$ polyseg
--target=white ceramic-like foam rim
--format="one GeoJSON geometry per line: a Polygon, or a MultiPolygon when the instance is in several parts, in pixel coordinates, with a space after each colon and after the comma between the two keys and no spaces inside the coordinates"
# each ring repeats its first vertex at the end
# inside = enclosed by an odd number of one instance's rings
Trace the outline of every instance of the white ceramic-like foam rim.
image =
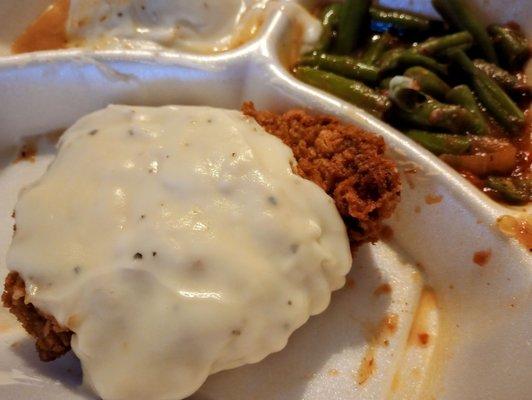
{"type": "MultiPolygon", "coordinates": [[[[279,111],[294,107],[303,107],[313,111],[331,114],[383,136],[404,177],[404,166],[418,166],[414,188],[404,183],[403,198],[397,213],[389,222],[396,233],[395,239],[400,248],[424,265],[428,282],[437,290],[440,306],[447,308],[447,327],[461,326],[462,341],[454,347],[458,357],[441,376],[444,383],[453,382],[453,390],[460,392],[473,380],[487,393],[496,386],[507,389],[525,380],[519,373],[503,385],[490,377],[475,375],[475,370],[467,368],[469,350],[478,364],[484,363],[481,353],[500,359],[501,369],[512,367],[522,350],[518,348],[492,347],[493,342],[499,347],[503,340],[519,343],[529,334],[525,325],[530,322],[532,305],[522,293],[528,293],[532,282],[532,262],[527,251],[515,242],[504,237],[493,225],[499,215],[520,211],[502,206],[489,199],[444,163],[391,127],[354,106],[296,80],[279,61],[279,48],[296,17],[297,7],[285,3],[281,8],[270,13],[257,37],[242,47],[223,54],[204,56],[173,52],[68,50],[17,55],[0,59],[0,118],[3,137],[0,142],[11,143],[25,133],[32,134],[64,127],[82,115],[102,106],[107,102],[128,99],[129,90],[137,94],[158,80],[169,87],[169,91],[190,89],[196,81],[204,90],[213,90],[198,97],[209,101],[205,104],[235,107],[235,99],[255,101],[258,108],[269,108],[279,111]],[[492,268],[482,269],[472,263],[473,251],[487,248],[493,249],[492,268]],[[440,194],[443,199],[439,205],[425,206],[421,214],[413,209],[429,194],[440,194]],[[468,337],[484,330],[490,332],[490,341],[484,341],[472,350],[468,337]],[[501,303],[512,300],[521,307],[510,316],[501,303]],[[27,117],[32,113],[43,112],[49,106],[52,116],[27,117]],[[506,321],[508,326],[498,327],[497,321],[506,321]],[[53,103],[71,100],[75,105],[53,103]],[[223,99],[226,90],[233,101],[223,99]],[[124,95],[110,96],[116,90],[124,95]],[[445,290],[452,285],[456,288],[452,291],[445,290]],[[64,91],[54,94],[49,90],[64,91]],[[95,101],[84,101],[94,96],[95,101]],[[108,87],[108,93],[99,94],[108,87]],[[213,82],[212,88],[205,82],[213,82]]],[[[170,101],[168,93],[158,94],[145,104],[157,104],[170,101]]],[[[135,102],[143,103],[143,97],[135,97],[135,102]]],[[[456,336],[458,332],[452,331],[447,335],[456,336]]]]}
{"type": "Polygon", "coordinates": [[[449,184],[465,202],[469,202],[477,208],[485,210],[485,217],[493,218],[508,213],[530,212],[532,207],[514,207],[501,205],[482,193],[453,169],[433,155],[389,125],[364,111],[334,96],[305,84],[294,78],[282,64],[278,56],[280,43],[300,11],[297,4],[285,3],[275,7],[269,7],[262,27],[254,38],[240,47],[221,53],[205,55],[168,51],[126,50],[105,50],[93,51],[82,49],[72,49],[19,54],[0,58],[0,68],[5,70],[43,63],[58,63],[74,60],[81,63],[95,63],[110,64],[120,62],[165,65],[173,65],[195,69],[201,71],[213,71],[233,68],[238,65],[252,67],[260,66],[272,83],[286,90],[294,91],[308,98],[307,108],[311,109],[319,103],[321,107],[325,107],[328,113],[343,117],[348,116],[360,126],[383,136],[390,147],[399,149],[404,157],[414,161],[433,174],[435,179],[444,184],[449,184]]]}

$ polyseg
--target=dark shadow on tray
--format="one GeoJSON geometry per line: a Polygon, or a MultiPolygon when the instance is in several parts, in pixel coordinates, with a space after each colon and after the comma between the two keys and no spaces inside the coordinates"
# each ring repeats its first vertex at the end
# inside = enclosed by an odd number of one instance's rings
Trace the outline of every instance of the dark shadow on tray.
{"type": "Polygon", "coordinates": [[[12,351],[21,359],[24,361],[26,367],[37,375],[55,381],[59,382],[64,386],[77,393],[84,392],[81,387],[82,381],[82,373],[80,363],[77,357],[71,352],[51,362],[44,362],[40,360],[37,354],[34,341],[28,337],[12,347],[12,351]]]}
{"type": "Polygon", "coordinates": [[[313,317],[292,335],[286,347],[281,351],[271,355],[259,363],[221,372],[211,376],[197,394],[193,395],[189,400],[270,399],[266,394],[281,393],[283,399],[304,399],[309,383],[309,379],[316,371],[321,371],[325,364],[336,354],[341,354],[344,350],[365,346],[368,339],[367,333],[362,332],[369,326],[377,326],[387,314],[391,303],[390,295],[377,298],[373,293],[374,289],[385,281],[377,267],[377,261],[370,244],[361,247],[355,255],[353,268],[349,274],[346,286],[332,295],[331,304],[324,313],[313,317]]]}

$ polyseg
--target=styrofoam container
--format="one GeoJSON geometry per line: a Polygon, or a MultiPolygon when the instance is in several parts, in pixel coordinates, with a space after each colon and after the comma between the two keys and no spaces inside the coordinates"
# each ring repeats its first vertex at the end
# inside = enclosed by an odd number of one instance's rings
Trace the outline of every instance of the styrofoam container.
{"type": "MultiPolygon", "coordinates": [[[[68,50],[0,57],[0,276],[5,276],[5,256],[12,234],[12,212],[19,189],[38,178],[54,156],[54,148],[43,134],[64,129],[81,116],[112,103],[152,105],[193,104],[239,108],[244,100],[253,100],[258,108],[281,111],[296,107],[334,115],[385,137],[390,155],[398,162],[403,180],[402,200],[394,216],[387,222],[394,234],[376,245],[366,245],[358,250],[346,287],[334,293],[330,307],[294,333],[284,351],[271,355],[261,362],[213,375],[193,398],[197,400],[353,400],[357,399],[522,400],[532,399],[532,260],[528,250],[500,233],[494,222],[501,215],[527,212],[526,208],[509,208],[493,202],[446,165],[389,126],[345,102],[299,82],[291,76],[282,63],[299,10],[288,2],[270,10],[259,36],[242,47],[220,55],[202,56],[172,52],[68,50]],[[39,134],[41,138],[36,160],[12,163],[21,144],[39,134]],[[472,259],[478,250],[492,253],[484,267],[477,264],[472,259]]],[[[92,395],[82,389],[79,363],[71,354],[49,364],[39,362],[32,340],[26,336],[4,309],[0,314],[0,399],[93,399],[92,395]]],[[[6,23],[0,41],[9,41],[49,2],[40,0],[5,0],[0,3],[0,23],[6,23]],[[20,11],[21,3],[29,12],[20,11]]],[[[530,4],[525,1],[482,1],[482,11],[498,21],[517,20],[530,32],[530,4]]],[[[391,1],[385,3],[431,13],[428,2],[391,1]]]]}

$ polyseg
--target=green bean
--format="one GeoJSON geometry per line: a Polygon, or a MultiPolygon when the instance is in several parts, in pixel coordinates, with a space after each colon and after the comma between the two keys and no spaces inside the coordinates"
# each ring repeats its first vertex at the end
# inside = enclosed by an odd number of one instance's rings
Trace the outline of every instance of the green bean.
{"type": "Polygon", "coordinates": [[[477,68],[463,51],[453,49],[447,52],[448,56],[459,65],[468,74],[472,84],[480,100],[487,109],[503,127],[513,134],[518,134],[524,126],[525,122],[524,114],[496,82],[490,78],[484,72],[477,68]]]}
{"type": "Polygon", "coordinates": [[[477,103],[477,101],[473,93],[467,85],[459,85],[448,91],[446,95],[447,101],[464,107],[474,116],[475,126],[473,133],[479,135],[485,135],[489,133],[489,127],[477,103]]]}
{"type": "Polygon", "coordinates": [[[475,59],[473,62],[476,68],[482,71],[487,75],[506,91],[507,93],[519,95],[530,95],[531,89],[526,82],[521,76],[513,74],[493,64],[481,59],[475,59]]]}
{"type": "Polygon", "coordinates": [[[435,9],[451,24],[463,30],[467,30],[471,34],[487,59],[491,62],[497,63],[497,55],[489,36],[485,28],[476,16],[474,11],[472,10],[467,2],[463,0],[432,0],[432,3],[435,9]]]}
{"type": "Polygon", "coordinates": [[[446,94],[451,88],[441,79],[434,73],[427,69],[419,66],[414,66],[416,67],[411,67],[405,71],[404,75],[408,77],[413,79],[418,85],[420,90],[425,93],[431,96],[438,98],[445,98],[446,94]]]}
{"type": "Polygon", "coordinates": [[[386,32],[381,35],[376,35],[372,40],[362,57],[361,60],[363,62],[370,65],[375,65],[384,53],[390,46],[394,40],[393,36],[386,32]]]}
{"type": "Polygon", "coordinates": [[[386,52],[381,59],[380,63],[381,71],[385,73],[401,68],[407,68],[413,66],[422,66],[441,75],[447,75],[447,66],[438,62],[432,58],[418,53],[410,49],[393,49],[386,52]]]}
{"type": "Polygon", "coordinates": [[[390,83],[389,97],[397,108],[396,115],[402,120],[417,127],[424,128],[433,129],[437,128],[460,134],[473,131],[475,126],[474,118],[468,110],[461,106],[441,103],[425,94],[418,91],[415,82],[411,79],[406,77],[396,76],[390,83]]]}
{"type": "Polygon", "coordinates": [[[412,139],[431,152],[437,155],[446,154],[460,155],[465,153],[471,148],[471,142],[470,138],[466,136],[446,134],[447,133],[436,133],[419,130],[410,130],[403,132],[406,136],[412,139]]]}
{"type": "Polygon", "coordinates": [[[308,67],[296,67],[294,71],[295,76],[306,83],[321,89],[341,98],[363,109],[377,117],[382,118],[383,114],[390,106],[390,100],[385,96],[379,94],[362,83],[357,81],[348,79],[335,74],[308,67]]]}
{"type": "Polygon", "coordinates": [[[335,3],[326,7],[323,12],[322,17],[321,23],[322,27],[322,32],[316,48],[317,51],[326,51],[329,49],[334,38],[334,33],[339,23],[342,5],[339,3],[335,3]]]}
{"type": "Polygon", "coordinates": [[[430,99],[425,102],[421,103],[414,109],[410,111],[401,111],[397,113],[400,119],[417,127],[430,129],[437,128],[458,134],[462,134],[473,130],[473,123],[470,113],[464,108],[460,106],[441,103],[433,99],[430,99]]]}
{"type": "Polygon", "coordinates": [[[532,201],[532,179],[524,177],[499,177],[491,176],[487,178],[486,186],[498,192],[503,199],[511,203],[524,203],[532,201]]]}
{"type": "Polygon", "coordinates": [[[389,24],[395,27],[402,29],[421,31],[425,31],[429,29],[431,21],[424,17],[404,11],[389,9],[375,6],[371,6],[369,10],[370,15],[372,20],[374,20],[389,24]]]}
{"type": "Polygon", "coordinates": [[[494,44],[503,57],[502,60],[506,65],[512,68],[520,68],[528,58],[530,53],[529,45],[527,39],[519,32],[509,27],[494,24],[489,26],[488,27],[488,31],[492,36],[494,44]]]}
{"type": "Polygon", "coordinates": [[[362,38],[362,33],[366,19],[369,20],[368,16],[371,0],[346,0],[343,4],[338,30],[338,35],[335,48],[337,54],[348,54],[359,45],[362,38]]]}
{"type": "Polygon", "coordinates": [[[371,65],[360,62],[349,56],[340,56],[321,53],[322,54],[314,53],[313,54],[303,55],[298,64],[301,65],[315,67],[327,71],[336,73],[345,77],[372,83],[376,82],[379,77],[379,69],[371,65]]]}
{"type": "Polygon", "coordinates": [[[437,53],[450,48],[466,46],[470,46],[473,42],[473,38],[470,33],[466,31],[455,33],[448,35],[429,39],[421,43],[414,47],[415,50],[424,55],[433,55],[437,53]]]}

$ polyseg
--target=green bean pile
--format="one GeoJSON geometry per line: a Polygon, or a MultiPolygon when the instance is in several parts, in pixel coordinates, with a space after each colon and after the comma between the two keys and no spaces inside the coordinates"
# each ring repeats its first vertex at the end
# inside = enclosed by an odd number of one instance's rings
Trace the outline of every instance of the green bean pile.
{"type": "Polygon", "coordinates": [[[455,168],[480,188],[500,201],[522,204],[532,201],[532,175],[530,167],[530,121],[524,116],[530,102],[531,92],[522,71],[531,54],[527,40],[515,24],[483,26],[465,0],[433,0],[432,4],[444,20],[435,20],[403,11],[383,8],[371,4],[370,0],[347,0],[342,3],[332,3],[321,10],[322,34],[315,48],[301,57],[293,69],[295,76],[304,82],[333,94],[361,108],[387,122],[455,168]]]}

